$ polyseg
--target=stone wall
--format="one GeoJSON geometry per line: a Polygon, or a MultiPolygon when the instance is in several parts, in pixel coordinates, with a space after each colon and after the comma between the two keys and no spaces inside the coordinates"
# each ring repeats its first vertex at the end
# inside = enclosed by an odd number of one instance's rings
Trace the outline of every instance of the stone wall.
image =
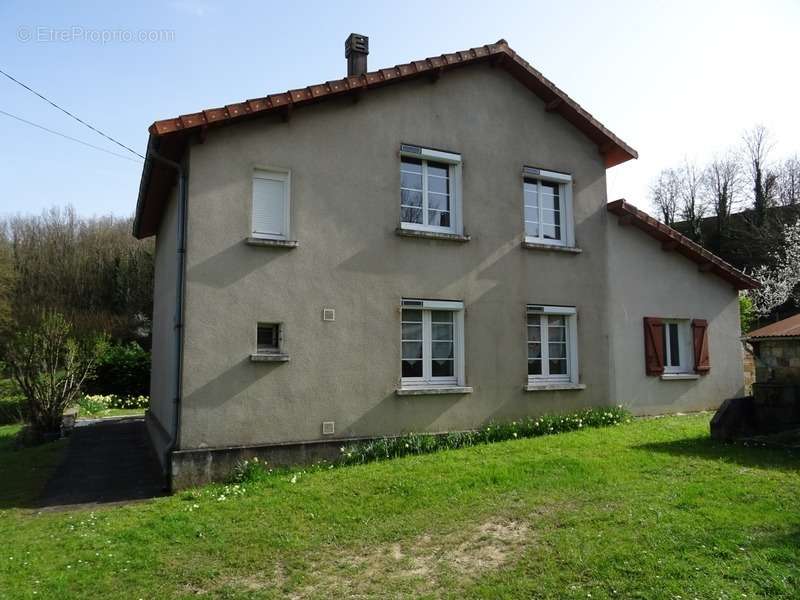
{"type": "Polygon", "coordinates": [[[760,383],[800,383],[800,338],[781,340],[766,340],[755,343],[756,374],[756,381],[760,383]]]}

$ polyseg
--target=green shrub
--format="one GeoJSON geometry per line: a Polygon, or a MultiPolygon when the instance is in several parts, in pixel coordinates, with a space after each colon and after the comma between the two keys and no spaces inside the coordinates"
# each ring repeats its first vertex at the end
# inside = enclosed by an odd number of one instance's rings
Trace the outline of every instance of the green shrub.
{"type": "Polygon", "coordinates": [[[88,393],[98,395],[112,395],[122,398],[149,396],[150,370],[150,354],[135,343],[131,343],[123,345],[110,345],[99,358],[95,371],[95,378],[86,386],[88,393]]]}
{"type": "Polygon", "coordinates": [[[504,423],[491,423],[487,427],[473,431],[454,432],[443,434],[423,434],[413,433],[395,437],[388,437],[362,442],[358,442],[341,448],[340,464],[357,464],[399,457],[412,454],[424,454],[446,449],[455,449],[487,443],[540,436],[589,428],[610,426],[629,421],[631,416],[627,410],[619,406],[611,408],[604,407],[587,409],[564,415],[545,415],[504,423]]]}

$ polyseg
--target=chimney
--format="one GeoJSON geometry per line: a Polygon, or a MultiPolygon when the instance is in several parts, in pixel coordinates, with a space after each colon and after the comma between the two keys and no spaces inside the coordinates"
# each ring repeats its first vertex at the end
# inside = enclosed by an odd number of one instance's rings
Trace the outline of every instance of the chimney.
{"type": "Polygon", "coordinates": [[[369,50],[369,37],[352,32],[345,41],[345,56],[347,59],[347,76],[356,76],[361,75],[367,72],[367,57],[369,50]]]}

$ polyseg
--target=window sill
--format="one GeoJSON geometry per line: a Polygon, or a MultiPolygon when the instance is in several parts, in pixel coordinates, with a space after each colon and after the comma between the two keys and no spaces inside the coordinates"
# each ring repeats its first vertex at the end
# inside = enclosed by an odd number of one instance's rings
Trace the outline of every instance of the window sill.
{"type": "Polygon", "coordinates": [[[693,380],[697,380],[700,378],[700,374],[691,373],[673,373],[669,374],[664,374],[659,377],[663,381],[672,381],[693,380]]]}
{"type": "Polygon", "coordinates": [[[399,396],[432,395],[455,394],[460,395],[473,393],[473,388],[465,386],[437,386],[423,387],[403,387],[396,389],[395,393],[399,396]]]}
{"type": "Polygon", "coordinates": [[[587,386],[583,384],[565,383],[542,383],[526,384],[522,389],[527,392],[550,391],[584,390],[587,386]]]}
{"type": "Polygon", "coordinates": [[[542,243],[523,240],[521,245],[524,249],[535,250],[539,250],[561,252],[573,254],[578,254],[582,253],[582,249],[577,247],[542,243]]]}
{"type": "Polygon", "coordinates": [[[410,229],[402,227],[398,227],[395,231],[398,236],[437,240],[452,241],[462,243],[470,241],[471,237],[468,235],[420,230],[414,229],[410,229]]]}
{"type": "Polygon", "coordinates": [[[244,240],[247,245],[269,247],[287,248],[288,249],[299,247],[299,242],[295,240],[282,240],[265,238],[249,237],[244,240]]]}
{"type": "Polygon", "coordinates": [[[250,355],[250,362],[288,362],[290,359],[289,355],[284,353],[275,353],[269,354],[265,353],[261,354],[256,353],[250,355]]]}

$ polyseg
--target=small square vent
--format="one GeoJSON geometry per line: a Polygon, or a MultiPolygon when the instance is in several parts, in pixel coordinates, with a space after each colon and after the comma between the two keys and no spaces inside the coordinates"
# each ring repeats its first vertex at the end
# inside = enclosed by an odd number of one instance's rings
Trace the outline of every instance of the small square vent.
{"type": "Polygon", "coordinates": [[[322,318],[323,316],[323,321],[335,321],[335,309],[331,308],[324,308],[323,311],[322,318]]]}
{"type": "Polygon", "coordinates": [[[335,432],[335,421],[326,421],[322,423],[322,435],[333,435],[335,432]]]}

